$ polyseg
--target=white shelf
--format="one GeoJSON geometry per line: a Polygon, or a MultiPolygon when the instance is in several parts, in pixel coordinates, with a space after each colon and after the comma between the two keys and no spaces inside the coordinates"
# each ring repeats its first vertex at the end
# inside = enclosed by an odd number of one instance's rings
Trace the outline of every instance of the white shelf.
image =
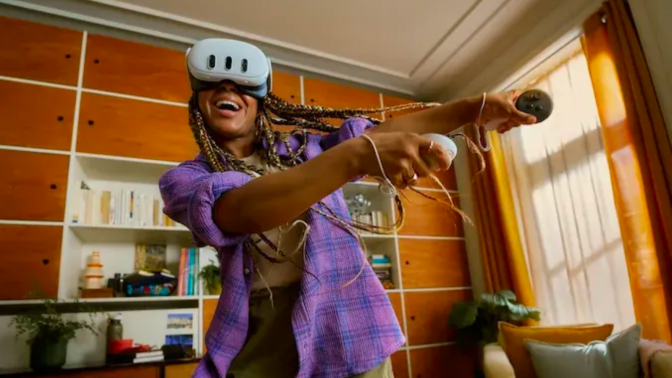
{"type": "Polygon", "coordinates": [[[84,243],[103,243],[107,242],[111,243],[124,242],[149,243],[177,243],[187,246],[193,244],[191,232],[186,227],[167,227],[163,226],[141,227],[118,225],[109,225],[69,224],[68,226],[84,243]]]}
{"type": "Polygon", "coordinates": [[[173,301],[181,301],[198,300],[198,296],[156,296],[152,297],[123,297],[101,298],[83,298],[79,299],[80,302],[93,303],[104,303],[127,302],[150,302],[173,301]]]}
{"type": "Polygon", "coordinates": [[[396,236],[396,234],[361,234],[360,232],[360,236],[364,239],[394,239],[396,236]]]}
{"type": "Polygon", "coordinates": [[[97,180],[149,184],[158,185],[158,181],[162,174],[179,164],[175,162],[121,157],[91,154],[81,153],[75,153],[77,163],[86,180],[97,180]]]}

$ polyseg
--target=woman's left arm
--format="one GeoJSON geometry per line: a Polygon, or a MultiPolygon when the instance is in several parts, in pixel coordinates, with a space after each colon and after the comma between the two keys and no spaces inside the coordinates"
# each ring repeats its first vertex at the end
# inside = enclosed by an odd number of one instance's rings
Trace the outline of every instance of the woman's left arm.
{"type": "Polygon", "coordinates": [[[439,106],[400,117],[391,119],[382,123],[371,132],[381,132],[402,131],[420,134],[434,133],[447,134],[466,124],[477,122],[480,114],[480,123],[484,124],[493,119],[504,119],[502,123],[496,127],[498,132],[502,133],[522,124],[532,124],[537,121],[534,117],[516,109],[515,102],[520,94],[516,91],[487,95],[483,105],[483,96],[478,96],[456,100],[439,106]],[[481,114],[481,106],[483,109],[481,114]]]}

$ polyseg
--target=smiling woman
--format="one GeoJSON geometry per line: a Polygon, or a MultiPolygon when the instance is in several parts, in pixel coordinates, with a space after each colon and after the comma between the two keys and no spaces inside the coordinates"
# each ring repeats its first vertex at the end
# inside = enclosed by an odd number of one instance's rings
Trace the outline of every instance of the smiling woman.
{"type": "MultiPolygon", "coordinates": [[[[402,189],[416,184],[418,179],[449,168],[448,154],[441,146],[417,134],[448,134],[466,123],[499,119],[507,129],[535,119],[515,109],[516,94],[506,93],[458,100],[447,104],[410,104],[382,109],[334,109],[290,104],[271,93],[271,65],[256,47],[235,41],[210,39],[197,43],[188,53],[187,59],[193,94],[189,104],[189,123],[202,153],[193,160],[187,161],[163,175],[159,182],[167,215],[190,228],[198,246],[211,245],[218,250],[223,292],[204,342],[208,351],[196,370],[195,377],[221,377],[229,374],[246,377],[340,377],[380,378],[392,376],[390,356],[406,342],[388,297],[366,259],[356,228],[382,233],[394,231],[384,227],[368,228],[351,221],[340,187],[364,175],[386,177],[386,183],[402,189]],[[384,122],[366,115],[407,109],[432,108],[384,122]],[[274,132],[272,125],[295,125],[292,134],[274,132]],[[325,118],[345,120],[339,128],[325,122],[325,118]]],[[[397,227],[403,222],[403,205],[396,195],[399,214],[397,227]]]]}

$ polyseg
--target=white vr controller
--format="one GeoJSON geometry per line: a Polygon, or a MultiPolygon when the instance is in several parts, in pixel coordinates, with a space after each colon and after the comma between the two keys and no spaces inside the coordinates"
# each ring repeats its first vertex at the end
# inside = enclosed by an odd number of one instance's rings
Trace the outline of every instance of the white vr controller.
{"type": "MultiPolygon", "coordinates": [[[[454,141],[449,137],[445,135],[436,133],[423,134],[422,137],[426,138],[432,141],[443,148],[447,152],[448,156],[448,167],[452,166],[452,162],[457,155],[457,147],[454,141]]],[[[433,159],[433,156],[427,156],[425,160],[433,159]]],[[[427,161],[430,163],[432,161],[427,161]]]]}

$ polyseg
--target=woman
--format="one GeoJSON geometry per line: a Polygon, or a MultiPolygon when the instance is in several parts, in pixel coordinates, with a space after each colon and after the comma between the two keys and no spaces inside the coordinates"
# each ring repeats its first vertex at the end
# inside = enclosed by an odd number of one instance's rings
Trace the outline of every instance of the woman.
{"type": "Polygon", "coordinates": [[[500,94],[459,100],[381,123],[367,117],[351,117],[382,110],[337,110],[287,104],[269,92],[271,68],[262,52],[249,44],[227,40],[203,40],[188,51],[187,61],[193,93],[190,103],[190,124],[202,153],[166,173],[159,181],[167,215],[190,228],[198,245],[216,247],[221,267],[222,294],[205,340],[207,348],[194,377],[266,378],[271,377],[360,377],[373,378],[392,377],[389,356],[406,342],[384,289],[364,259],[359,241],[348,225],[349,216],[340,187],[362,176],[386,176],[393,185],[400,189],[433,172],[448,169],[445,151],[420,135],[427,133],[448,133],[465,124],[493,119],[505,119],[498,129],[501,133],[523,123],[532,124],[535,118],[514,109],[514,94],[500,94]],[[329,132],[325,134],[300,132],[282,136],[273,132],[270,122],[329,132]],[[345,122],[337,129],[321,121],[325,118],[343,118],[345,122]]]}

